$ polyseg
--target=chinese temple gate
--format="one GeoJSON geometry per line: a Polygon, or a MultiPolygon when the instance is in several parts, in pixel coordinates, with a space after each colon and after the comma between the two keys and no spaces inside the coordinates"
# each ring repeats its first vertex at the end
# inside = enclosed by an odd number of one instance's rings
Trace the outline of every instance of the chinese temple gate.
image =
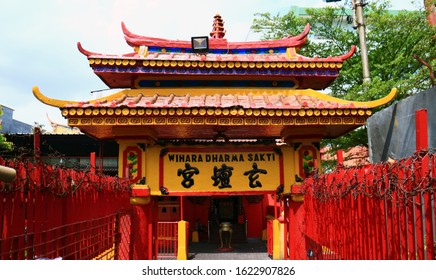
{"type": "MultiPolygon", "coordinates": [[[[351,46],[350,51],[342,56],[321,58],[300,56],[297,51],[305,44],[311,26],[306,26],[301,34],[277,40],[250,42],[228,42],[225,38],[224,24],[220,16],[216,14],[210,37],[194,37],[187,41],[160,39],[134,34],[122,23],[125,40],[134,50],[130,53],[119,55],[109,55],[88,51],[78,42],[79,51],[85,55],[93,72],[110,88],[126,88],[117,93],[93,100],[79,101],[56,100],[45,96],[35,87],[33,93],[41,102],[59,108],[71,127],[77,127],[84,133],[101,140],[114,139],[119,143],[119,177],[130,177],[134,185],[131,199],[137,219],[135,231],[135,254],[137,258],[153,259],[153,238],[159,221],[187,221],[191,226],[186,235],[190,237],[196,229],[195,224],[201,224],[208,228],[207,235],[199,238],[218,243],[221,235],[220,225],[229,225],[233,234],[233,242],[244,242],[248,238],[264,238],[268,219],[290,221],[289,238],[298,238],[291,230],[303,222],[299,218],[299,209],[303,201],[298,186],[303,179],[317,171],[320,160],[319,142],[324,138],[335,138],[365,124],[373,109],[392,100],[396,93],[395,89],[382,99],[368,102],[354,102],[335,98],[317,91],[327,88],[338,76],[344,62],[355,53],[355,47],[351,46]],[[284,203],[293,210],[293,217],[281,217],[284,203]]],[[[294,245],[293,257],[298,258],[303,253],[294,245]]]]}

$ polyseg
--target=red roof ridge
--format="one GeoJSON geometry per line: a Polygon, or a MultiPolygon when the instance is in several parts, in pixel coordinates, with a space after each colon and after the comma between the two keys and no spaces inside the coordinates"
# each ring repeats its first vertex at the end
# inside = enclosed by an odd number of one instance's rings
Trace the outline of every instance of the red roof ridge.
{"type": "Polygon", "coordinates": [[[87,51],[89,50],[85,50],[82,46],[80,42],[78,42],[77,45],[78,48],[81,53],[88,57],[89,56],[97,55],[101,55],[103,54],[87,51]]]}
{"type": "Polygon", "coordinates": [[[355,52],[356,50],[356,46],[354,45],[352,45],[350,51],[347,53],[336,57],[334,58],[338,58],[342,60],[346,60],[352,56],[355,52]]]}
{"type": "Polygon", "coordinates": [[[80,42],[77,42],[77,46],[79,51],[83,54],[88,57],[92,56],[107,57],[119,57],[123,58],[128,57],[132,57],[136,55],[136,52],[129,53],[120,55],[111,54],[107,54],[92,52],[85,49],[80,42]]]}
{"type": "MultiPolygon", "coordinates": [[[[305,27],[302,33],[295,36],[287,36],[281,39],[245,42],[227,42],[227,40],[223,38],[209,38],[209,49],[235,49],[258,48],[293,47],[300,47],[304,45],[307,39],[307,36],[310,30],[310,24],[308,23],[305,27]]],[[[122,31],[127,44],[133,47],[144,46],[152,46],[166,48],[191,48],[191,41],[183,40],[174,40],[152,37],[135,34],[128,30],[124,22],[121,22],[122,31]]]]}

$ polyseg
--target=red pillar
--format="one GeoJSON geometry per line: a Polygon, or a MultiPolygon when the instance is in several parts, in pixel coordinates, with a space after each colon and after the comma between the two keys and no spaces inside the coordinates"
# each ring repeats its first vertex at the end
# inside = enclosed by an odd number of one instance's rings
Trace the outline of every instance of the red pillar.
{"type": "Polygon", "coordinates": [[[337,154],[337,167],[339,168],[343,167],[344,163],[343,151],[342,150],[338,150],[336,154],[337,154]]]}
{"type": "Polygon", "coordinates": [[[427,150],[428,148],[428,127],[427,110],[425,109],[421,109],[416,111],[415,121],[416,127],[416,151],[427,150]]]}
{"type": "Polygon", "coordinates": [[[145,205],[137,205],[133,206],[133,214],[131,227],[132,235],[132,240],[133,246],[130,247],[133,248],[133,260],[151,260],[153,257],[152,239],[153,235],[153,204],[153,200],[145,205]]]}
{"type": "Polygon", "coordinates": [[[91,152],[90,155],[90,170],[91,174],[95,174],[96,168],[96,157],[95,152],[91,152]]]}
{"type": "Polygon", "coordinates": [[[284,226],[288,227],[289,243],[290,248],[289,257],[290,259],[299,260],[305,260],[307,259],[305,231],[304,210],[303,203],[299,201],[293,201],[292,195],[289,199],[289,210],[285,212],[285,215],[288,215],[288,218],[285,217],[285,221],[288,220],[290,224],[284,226]]]}

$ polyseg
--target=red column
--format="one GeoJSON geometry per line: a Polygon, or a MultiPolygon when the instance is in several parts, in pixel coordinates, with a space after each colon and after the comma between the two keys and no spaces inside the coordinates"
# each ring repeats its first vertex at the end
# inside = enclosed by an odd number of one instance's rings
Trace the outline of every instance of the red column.
{"type": "Polygon", "coordinates": [[[90,170],[91,174],[95,174],[96,168],[96,157],[95,152],[91,152],[90,155],[90,170]]]}
{"type": "Polygon", "coordinates": [[[305,231],[305,227],[304,223],[306,223],[305,219],[303,203],[293,201],[292,196],[289,200],[289,210],[285,211],[285,215],[289,215],[284,219],[289,221],[289,225],[283,225],[288,227],[289,244],[290,248],[289,257],[290,259],[299,260],[307,260],[306,242],[305,231]]]}
{"type": "Polygon", "coordinates": [[[137,205],[133,206],[134,211],[132,219],[131,232],[133,245],[131,246],[133,249],[133,259],[138,260],[148,260],[152,259],[153,255],[152,241],[153,235],[153,213],[152,209],[153,205],[153,200],[151,202],[145,205],[137,205]]]}
{"type": "Polygon", "coordinates": [[[343,151],[342,150],[338,150],[336,154],[337,154],[337,166],[340,167],[338,168],[343,167],[344,163],[343,151]]]}
{"type": "Polygon", "coordinates": [[[425,109],[421,109],[416,111],[415,123],[416,125],[416,151],[424,150],[428,149],[428,129],[427,110],[425,109]]]}

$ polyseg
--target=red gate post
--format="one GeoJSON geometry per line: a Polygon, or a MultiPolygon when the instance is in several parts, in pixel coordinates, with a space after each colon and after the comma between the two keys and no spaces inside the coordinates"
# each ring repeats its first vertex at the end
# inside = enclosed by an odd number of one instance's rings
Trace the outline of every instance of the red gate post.
{"type": "Polygon", "coordinates": [[[35,127],[34,130],[34,156],[35,162],[38,162],[40,158],[41,153],[40,146],[41,129],[39,127],[35,127]]]}

